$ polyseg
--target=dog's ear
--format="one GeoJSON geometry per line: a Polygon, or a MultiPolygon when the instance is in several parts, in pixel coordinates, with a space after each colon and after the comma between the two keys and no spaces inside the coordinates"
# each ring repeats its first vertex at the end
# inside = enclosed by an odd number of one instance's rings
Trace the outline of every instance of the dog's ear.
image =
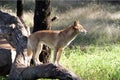
{"type": "Polygon", "coordinates": [[[76,25],[80,23],[79,22],[77,19],[74,23],[74,26],[78,26],[76,25]]]}

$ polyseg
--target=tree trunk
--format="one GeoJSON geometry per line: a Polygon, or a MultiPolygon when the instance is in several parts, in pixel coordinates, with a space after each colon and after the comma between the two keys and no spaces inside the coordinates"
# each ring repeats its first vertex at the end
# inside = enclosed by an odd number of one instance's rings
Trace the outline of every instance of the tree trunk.
{"type": "Polygon", "coordinates": [[[34,25],[33,32],[35,32],[39,30],[43,30],[50,29],[50,20],[51,8],[51,4],[50,0],[35,0],[35,10],[34,21],[34,25]]]}
{"type": "Polygon", "coordinates": [[[23,14],[23,5],[24,1],[22,0],[17,0],[17,16],[20,18],[22,18],[23,14]]]}
{"type": "Polygon", "coordinates": [[[23,7],[24,3],[24,0],[17,0],[17,13],[16,14],[17,16],[20,20],[24,26],[26,30],[28,33],[29,36],[30,32],[30,28],[27,26],[26,25],[24,22],[23,17],[23,11],[24,5],[23,7]]]}
{"type": "MultiPolygon", "coordinates": [[[[35,32],[39,30],[43,30],[50,29],[50,20],[51,8],[51,4],[50,0],[36,0],[35,3],[35,8],[34,21],[34,25],[33,32],[35,32]]],[[[44,45],[43,49],[39,57],[40,61],[44,63],[48,63],[49,61],[51,51],[50,48],[44,45]]]]}

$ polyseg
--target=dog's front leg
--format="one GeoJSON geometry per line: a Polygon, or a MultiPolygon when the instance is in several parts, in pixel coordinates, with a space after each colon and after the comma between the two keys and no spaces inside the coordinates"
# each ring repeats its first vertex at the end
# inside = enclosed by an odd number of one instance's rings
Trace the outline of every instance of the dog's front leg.
{"type": "Polygon", "coordinates": [[[54,61],[53,61],[56,66],[60,66],[59,61],[60,60],[63,49],[64,48],[57,48],[59,49],[55,49],[54,56],[54,61]]]}

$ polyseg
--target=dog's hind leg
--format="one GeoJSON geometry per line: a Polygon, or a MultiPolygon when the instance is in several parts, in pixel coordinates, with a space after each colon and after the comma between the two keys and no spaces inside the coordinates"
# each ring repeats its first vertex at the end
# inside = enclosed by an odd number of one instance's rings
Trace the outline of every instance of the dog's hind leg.
{"type": "Polygon", "coordinates": [[[42,50],[43,46],[42,42],[41,44],[40,42],[34,50],[35,50],[35,51],[33,55],[34,66],[35,64],[36,66],[42,64],[39,59],[39,56],[42,50]]]}

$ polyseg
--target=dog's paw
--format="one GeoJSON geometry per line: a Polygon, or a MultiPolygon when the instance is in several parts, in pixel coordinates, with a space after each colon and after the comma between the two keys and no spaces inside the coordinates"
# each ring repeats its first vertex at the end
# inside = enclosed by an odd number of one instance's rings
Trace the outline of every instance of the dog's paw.
{"type": "Polygon", "coordinates": [[[36,66],[43,64],[42,62],[39,62],[35,63],[35,67],[36,66]]]}
{"type": "Polygon", "coordinates": [[[57,63],[54,63],[52,64],[58,67],[63,67],[61,65],[57,63]]]}

